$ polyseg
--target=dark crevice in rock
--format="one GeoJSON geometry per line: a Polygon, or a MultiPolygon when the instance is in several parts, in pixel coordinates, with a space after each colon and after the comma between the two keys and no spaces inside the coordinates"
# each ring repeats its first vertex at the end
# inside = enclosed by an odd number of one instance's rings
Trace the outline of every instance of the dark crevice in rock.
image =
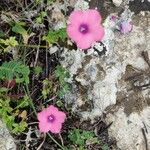
{"type": "Polygon", "coordinates": [[[135,13],[136,14],[140,13],[140,11],[150,11],[150,2],[147,1],[149,0],[144,0],[144,2],[141,2],[141,0],[133,0],[135,1],[130,1],[129,4],[129,9],[135,13]]]}

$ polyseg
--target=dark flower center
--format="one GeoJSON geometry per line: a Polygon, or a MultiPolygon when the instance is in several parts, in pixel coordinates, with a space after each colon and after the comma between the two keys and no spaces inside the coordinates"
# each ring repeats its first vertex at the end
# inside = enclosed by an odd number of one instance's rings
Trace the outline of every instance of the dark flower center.
{"type": "Polygon", "coordinates": [[[55,118],[54,115],[50,114],[52,115],[49,115],[47,119],[49,120],[47,121],[51,123],[54,122],[55,118]]]}
{"type": "Polygon", "coordinates": [[[86,24],[81,24],[79,28],[79,31],[84,34],[86,34],[89,30],[88,25],[86,24]]]}

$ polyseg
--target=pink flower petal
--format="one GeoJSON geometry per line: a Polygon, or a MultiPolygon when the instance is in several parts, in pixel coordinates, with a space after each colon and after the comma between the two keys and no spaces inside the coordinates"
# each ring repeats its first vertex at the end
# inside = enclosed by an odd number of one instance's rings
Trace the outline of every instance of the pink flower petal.
{"type": "Polygon", "coordinates": [[[60,123],[56,123],[52,124],[52,126],[50,127],[50,131],[53,133],[58,134],[56,133],[60,133],[62,126],[62,124],[60,123]]]}
{"type": "Polygon", "coordinates": [[[102,19],[100,14],[97,10],[93,9],[91,9],[84,11],[84,13],[85,17],[84,17],[87,22],[88,20],[88,23],[90,23],[94,25],[99,24],[101,23],[102,19]]]}
{"type": "Polygon", "coordinates": [[[40,132],[42,132],[46,133],[50,131],[51,129],[51,127],[52,125],[48,123],[39,122],[39,126],[40,132]]]}
{"type": "Polygon", "coordinates": [[[94,40],[95,41],[101,41],[104,36],[105,32],[104,33],[104,28],[101,26],[97,26],[99,27],[92,28],[92,32],[94,40]]]}
{"type": "Polygon", "coordinates": [[[72,40],[76,42],[81,40],[82,36],[81,32],[80,34],[78,30],[79,27],[77,27],[74,25],[69,25],[67,29],[68,36],[71,37],[72,40]]]}
{"type": "Polygon", "coordinates": [[[66,114],[63,112],[58,110],[58,108],[57,108],[52,105],[48,107],[47,110],[48,113],[54,115],[55,119],[56,119],[55,123],[63,123],[64,122],[66,118],[66,114]]]}
{"type": "Polygon", "coordinates": [[[83,36],[83,38],[82,38],[78,41],[77,42],[77,46],[82,49],[87,49],[91,47],[91,46],[94,41],[93,36],[92,34],[88,34],[88,35],[83,36]]]}
{"type": "Polygon", "coordinates": [[[66,114],[63,112],[59,111],[57,114],[57,120],[55,121],[58,121],[60,123],[64,123],[64,122],[66,118],[66,114]]]}
{"type": "Polygon", "coordinates": [[[70,14],[69,19],[69,24],[79,25],[83,20],[84,18],[83,19],[84,15],[83,17],[83,11],[79,10],[75,10],[77,11],[74,11],[70,14]]]}
{"type": "Polygon", "coordinates": [[[59,111],[58,108],[52,105],[50,105],[46,110],[47,114],[52,115],[50,114],[54,114],[54,113],[59,111]]]}
{"type": "Polygon", "coordinates": [[[44,123],[47,122],[47,112],[45,108],[43,111],[37,114],[37,116],[39,121],[44,123]]]}

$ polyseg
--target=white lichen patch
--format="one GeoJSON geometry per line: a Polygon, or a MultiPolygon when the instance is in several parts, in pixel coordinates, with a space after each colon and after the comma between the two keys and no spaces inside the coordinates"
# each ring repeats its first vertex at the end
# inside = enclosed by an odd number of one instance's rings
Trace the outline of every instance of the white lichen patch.
{"type": "Polygon", "coordinates": [[[16,150],[16,146],[14,140],[11,136],[8,130],[4,124],[3,124],[1,120],[0,121],[0,150],[16,150]]]}
{"type": "Polygon", "coordinates": [[[82,51],[78,49],[77,51],[74,50],[70,51],[66,50],[68,49],[64,49],[64,53],[60,56],[65,59],[63,60],[65,61],[61,61],[61,64],[66,68],[68,68],[71,73],[71,75],[72,75],[76,74],[77,70],[82,67],[82,62],[85,55],[82,51]]]}
{"type": "Polygon", "coordinates": [[[84,10],[89,8],[89,3],[84,0],[78,0],[75,5],[75,9],[78,10],[84,10]]]}
{"type": "Polygon", "coordinates": [[[113,0],[114,5],[118,7],[121,5],[122,1],[123,0],[113,0]]]}
{"type": "Polygon", "coordinates": [[[128,116],[124,113],[124,109],[122,108],[121,108],[114,114],[108,114],[107,117],[107,122],[113,122],[110,128],[109,129],[109,135],[115,137],[117,141],[117,146],[122,150],[129,150],[127,149],[136,150],[146,150],[146,147],[150,147],[150,125],[149,127],[150,121],[150,117],[149,119],[150,113],[150,107],[146,107],[142,112],[137,113],[135,112],[131,114],[128,116]]]}

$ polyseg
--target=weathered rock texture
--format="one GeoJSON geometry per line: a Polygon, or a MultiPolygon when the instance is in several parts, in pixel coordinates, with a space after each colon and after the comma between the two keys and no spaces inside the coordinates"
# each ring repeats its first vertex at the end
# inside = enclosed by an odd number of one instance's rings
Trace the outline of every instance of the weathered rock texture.
{"type": "Polygon", "coordinates": [[[118,147],[122,150],[147,150],[148,146],[150,149],[150,117],[149,119],[150,111],[150,66],[148,58],[150,55],[150,12],[142,12],[135,16],[127,7],[124,12],[119,16],[118,22],[112,23],[109,15],[104,23],[105,29],[105,36],[102,43],[95,43],[91,49],[87,50],[86,53],[80,50],[74,51],[76,50],[69,51],[66,49],[61,57],[65,58],[62,63],[71,73],[73,81],[70,81],[73,87],[72,91],[66,95],[66,103],[72,103],[72,109],[80,114],[85,119],[89,118],[93,119],[97,116],[101,116],[104,112],[106,115],[106,122],[109,123],[113,122],[112,126],[109,129],[109,135],[116,138],[118,147]],[[131,33],[125,34],[121,34],[118,30],[118,23],[122,20],[133,20],[133,29],[131,33]]]}
{"type": "Polygon", "coordinates": [[[8,130],[4,124],[3,125],[2,121],[0,121],[0,150],[16,150],[16,146],[14,142],[14,140],[11,136],[8,130]]]}

